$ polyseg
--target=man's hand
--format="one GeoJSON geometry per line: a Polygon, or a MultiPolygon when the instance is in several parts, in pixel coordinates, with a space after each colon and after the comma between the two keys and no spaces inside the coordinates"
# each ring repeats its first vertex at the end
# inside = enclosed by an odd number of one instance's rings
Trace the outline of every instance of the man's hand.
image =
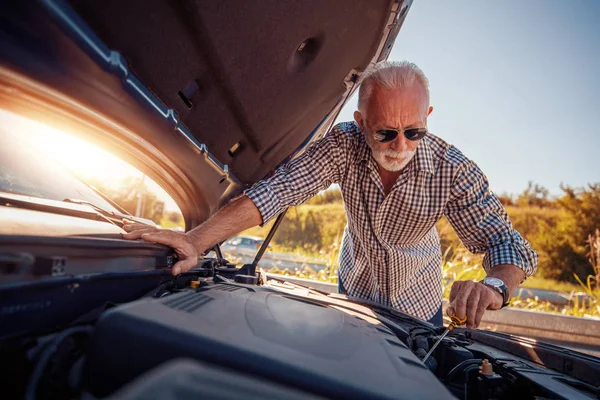
{"type": "Polygon", "coordinates": [[[172,274],[176,275],[189,270],[196,266],[198,262],[198,252],[191,240],[186,234],[165,229],[165,230],[139,223],[134,223],[130,221],[124,220],[124,224],[123,229],[129,233],[123,234],[124,239],[134,240],[140,238],[146,241],[165,245],[173,248],[180,260],[172,267],[172,274]]]}
{"type": "Polygon", "coordinates": [[[243,195],[236,199],[221,209],[209,219],[185,234],[168,230],[164,230],[124,219],[123,229],[129,233],[123,235],[123,239],[142,239],[146,241],[166,245],[174,249],[180,259],[172,268],[173,276],[189,270],[197,265],[199,253],[210,248],[237,233],[262,223],[262,217],[259,210],[249,198],[243,195]]]}
{"type": "Polygon", "coordinates": [[[501,294],[481,283],[473,281],[457,281],[453,283],[449,299],[450,303],[446,314],[450,316],[454,314],[461,319],[467,316],[467,328],[472,329],[477,328],[480,324],[482,317],[486,310],[497,310],[501,308],[503,304],[503,298],[501,294]]]}

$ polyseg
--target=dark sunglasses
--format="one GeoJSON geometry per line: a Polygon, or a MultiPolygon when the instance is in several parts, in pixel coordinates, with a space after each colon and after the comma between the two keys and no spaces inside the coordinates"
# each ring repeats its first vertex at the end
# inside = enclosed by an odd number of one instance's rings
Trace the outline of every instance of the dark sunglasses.
{"type": "MultiPolygon", "coordinates": [[[[383,130],[379,130],[374,133],[375,140],[381,143],[385,143],[393,141],[398,135],[400,131],[393,129],[387,129],[383,130]]],[[[404,135],[408,140],[415,141],[422,139],[427,133],[427,128],[414,128],[412,129],[407,129],[403,131],[404,135]]]]}

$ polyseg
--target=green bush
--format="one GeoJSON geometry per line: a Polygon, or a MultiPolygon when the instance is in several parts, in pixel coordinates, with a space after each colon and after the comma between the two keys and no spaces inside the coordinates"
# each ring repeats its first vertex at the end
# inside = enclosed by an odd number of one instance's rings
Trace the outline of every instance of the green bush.
{"type": "MultiPolygon", "coordinates": [[[[551,208],[546,207],[535,211],[530,207],[520,210],[524,214],[519,218],[514,218],[514,225],[531,243],[540,255],[539,271],[542,276],[563,281],[575,281],[574,275],[587,276],[593,273],[593,268],[588,259],[590,248],[588,238],[600,225],[600,184],[590,185],[586,188],[576,189],[568,187],[563,187],[563,195],[551,203],[551,208]]],[[[513,213],[509,212],[512,219],[513,213]]]]}

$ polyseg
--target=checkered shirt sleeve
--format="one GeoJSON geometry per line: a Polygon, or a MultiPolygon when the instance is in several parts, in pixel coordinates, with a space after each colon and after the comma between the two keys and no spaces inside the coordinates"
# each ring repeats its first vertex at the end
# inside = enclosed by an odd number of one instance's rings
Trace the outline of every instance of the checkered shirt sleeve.
{"type": "Polygon", "coordinates": [[[450,199],[445,208],[445,214],[462,242],[468,250],[474,253],[484,253],[483,268],[489,273],[492,267],[501,264],[512,264],[521,268],[528,277],[534,274],[537,268],[538,254],[530,248],[530,244],[514,229],[504,208],[498,199],[490,190],[487,178],[475,163],[470,161],[461,166],[453,184],[450,199]]]}
{"type": "Polygon", "coordinates": [[[263,225],[292,205],[299,205],[334,183],[338,182],[344,173],[349,144],[342,131],[334,128],[323,138],[313,143],[299,156],[287,164],[280,166],[272,177],[258,182],[244,193],[248,197],[254,202],[262,217],[263,225]]]}

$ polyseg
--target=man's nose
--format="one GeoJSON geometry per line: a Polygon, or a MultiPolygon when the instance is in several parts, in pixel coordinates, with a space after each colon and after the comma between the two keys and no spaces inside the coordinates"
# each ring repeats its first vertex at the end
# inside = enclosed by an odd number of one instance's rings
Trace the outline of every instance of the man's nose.
{"type": "Polygon", "coordinates": [[[407,148],[406,138],[405,138],[403,133],[401,131],[398,136],[390,143],[390,148],[395,151],[397,152],[401,152],[406,150],[407,148]]]}

